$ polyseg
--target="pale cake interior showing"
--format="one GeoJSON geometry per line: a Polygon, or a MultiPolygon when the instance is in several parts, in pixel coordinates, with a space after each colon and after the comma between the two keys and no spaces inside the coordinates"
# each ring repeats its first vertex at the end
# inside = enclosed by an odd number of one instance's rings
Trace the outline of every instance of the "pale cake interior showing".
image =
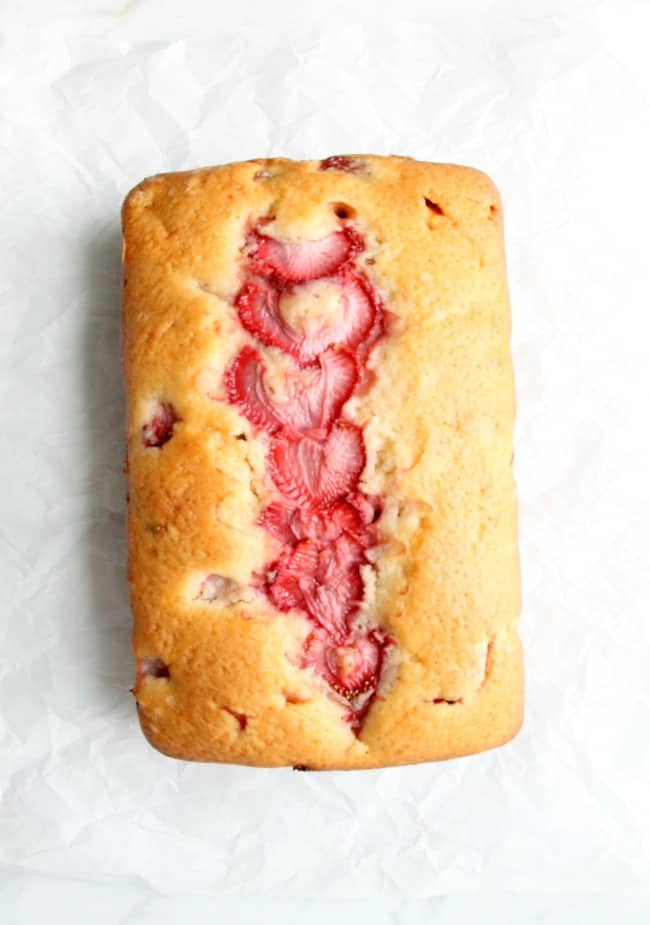
{"type": "Polygon", "coordinates": [[[321,768],[363,768],[452,757],[496,746],[514,736],[522,720],[522,665],[516,626],[519,610],[515,491],[511,465],[514,406],[500,201],[492,182],[477,170],[356,154],[319,162],[257,161],[149,179],[131,192],[125,204],[124,366],[128,392],[130,577],[137,670],[135,693],[144,732],[166,754],[190,759],[321,768]]]}

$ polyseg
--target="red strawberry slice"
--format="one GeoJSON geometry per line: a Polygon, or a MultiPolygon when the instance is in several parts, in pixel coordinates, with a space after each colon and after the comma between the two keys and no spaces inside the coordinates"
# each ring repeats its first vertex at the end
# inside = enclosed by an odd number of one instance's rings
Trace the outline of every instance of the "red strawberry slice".
{"type": "Polygon", "coordinates": [[[261,342],[267,346],[275,346],[294,356],[300,351],[294,332],[289,330],[280,316],[278,310],[279,292],[264,280],[256,279],[244,283],[235,299],[235,303],[242,325],[261,342]]]}
{"type": "Polygon", "coordinates": [[[319,568],[319,553],[317,547],[306,539],[292,549],[286,548],[282,553],[275,567],[275,575],[269,586],[269,595],[274,605],[279,609],[284,611],[294,608],[306,610],[306,604],[302,584],[307,579],[314,580],[319,568]]]}
{"type": "Polygon", "coordinates": [[[353,349],[368,341],[369,337],[376,327],[376,309],[374,292],[364,277],[351,268],[345,267],[334,280],[341,286],[341,309],[340,316],[334,324],[322,326],[306,335],[302,332],[293,332],[300,341],[298,356],[299,362],[307,363],[331,345],[339,345],[353,349]]]}
{"type": "Polygon", "coordinates": [[[358,537],[364,535],[364,522],[359,512],[352,504],[345,502],[337,505],[330,511],[328,520],[330,531],[337,536],[344,531],[354,536],[358,537]]]}
{"type": "Polygon", "coordinates": [[[307,506],[295,509],[291,517],[290,526],[292,532],[298,539],[308,538],[320,546],[327,544],[333,538],[330,534],[328,517],[329,511],[307,506]]]}
{"type": "Polygon", "coordinates": [[[164,402],[160,402],[157,407],[149,422],[144,425],[142,429],[142,437],[144,445],[148,447],[161,447],[170,440],[173,434],[173,430],[174,424],[180,420],[173,407],[170,403],[164,402]]]}
{"type": "Polygon", "coordinates": [[[349,536],[360,546],[365,549],[369,546],[372,538],[358,511],[351,503],[341,502],[328,509],[322,510],[305,507],[297,508],[290,519],[290,528],[297,539],[308,538],[322,546],[334,543],[342,536],[349,536]]]}
{"type": "Polygon", "coordinates": [[[354,389],[357,378],[357,362],[349,351],[329,349],[320,356],[318,371],[297,371],[287,375],[285,384],[286,396],[285,401],[272,401],[264,383],[265,366],[257,351],[250,347],[244,347],[226,372],[226,385],[230,401],[238,405],[242,412],[253,424],[274,434],[283,424],[299,431],[327,430],[338,415],[354,389]]]}
{"type": "Polygon", "coordinates": [[[348,717],[355,726],[359,725],[370,706],[380,680],[387,650],[393,642],[378,628],[372,628],[351,633],[343,642],[334,643],[323,630],[316,630],[306,639],[304,664],[313,667],[325,680],[340,699],[348,703],[351,709],[348,717]]]}
{"type": "Polygon", "coordinates": [[[307,610],[311,618],[326,631],[330,639],[339,640],[345,637],[349,631],[349,618],[358,611],[359,600],[363,590],[362,583],[357,571],[350,569],[344,579],[336,586],[316,584],[305,581],[303,591],[307,610]]]}
{"type": "Polygon", "coordinates": [[[357,492],[348,499],[349,502],[357,512],[364,526],[368,526],[376,522],[381,515],[383,506],[380,496],[373,496],[367,495],[361,492],[357,492]]]}
{"type": "MultiPolygon", "coordinates": [[[[381,301],[378,296],[366,281],[366,285],[373,299],[375,306],[375,313],[373,323],[362,342],[359,343],[357,349],[365,354],[385,333],[385,313],[383,309],[381,301]]],[[[365,384],[366,390],[374,384],[375,378],[372,370],[368,370],[365,384]]]]}
{"type": "Polygon", "coordinates": [[[349,534],[361,548],[365,549],[374,543],[374,531],[367,529],[375,517],[375,507],[361,493],[351,496],[351,501],[339,502],[330,508],[322,509],[307,506],[297,507],[292,503],[285,500],[277,500],[270,503],[260,516],[258,523],[285,545],[294,545],[297,541],[308,539],[320,547],[333,543],[343,534],[349,534]]]}
{"type": "Polygon", "coordinates": [[[292,504],[282,500],[278,500],[270,503],[262,512],[258,520],[259,524],[284,545],[290,545],[295,543],[297,539],[307,539],[307,534],[297,535],[292,528],[292,520],[296,509],[292,504]]]}
{"type": "Polygon", "coordinates": [[[357,612],[363,595],[363,585],[358,564],[362,555],[360,547],[349,544],[345,553],[342,549],[343,544],[339,541],[334,549],[326,547],[320,551],[318,572],[315,576],[305,576],[300,583],[309,616],[327,631],[331,639],[340,640],[349,633],[349,618],[357,612]]]}
{"type": "Polygon", "coordinates": [[[305,539],[309,539],[319,547],[327,543],[327,519],[326,512],[320,509],[309,506],[297,507],[293,506],[289,518],[289,529],[294,541],[305,539]]]}
{"type": "Polygon", "coordinates": [[[253,347],[245,346],[226,371],[225,380],[228,397],[231,403],[236,404],[248,420],[259,428],[272,432],[280,428],[283,422],[270,399],[263,380],[265,367],[259,354],[253,347]]]}
{"type": "Polygon", "coordinates": [[[276,564],[273,577],[269,584],[269,595],[275,606],[284,611],[295,608],[303,610],[335,639],[345,638],[349,631],[348,618],[356,612],[363,592],[363,586],[358,565],[362,557],[362,549],[350,540],[344,550],[344,543],[340,542],[333,548],[326,547],[320,549],[308,539],[300,542],[292,549],[285,548],[276,564]]]}
{"type": "Polygon", "coordinates": [[[305,436],[299,436],[285,428],[273,438],[269,453],[269,472],[276,485],[286,496],[299,504],[313,504],[317,506],[327,506],[342,498],[356,486],[365,465],[365,450],[361,430],[348,422],[337,422],[324,443],[305,436]]]}
{"type": "Polygon", "coordinates": [[[271,275],[282,284],[302,283],[332,275],[347,261],[363,250],[363,240],[352,227],[348,226],[321,239],[296,243],[284,242],[268,236],[253,232],[249,240],[251,246],[250,258],[256,270],[264,275],[271,275]]]}
{"type": "Polygon", "coordinates": [[[335,324],[323,325],[308,333],[296,330],[282,318],[279,307],[279,294],[272,286],[260,280],[245,283],[235,299],[241,322],[247,330],[267,346],[275,346],[290,354],[303,366],[313,365],[320,354],[333,345],[355,348],[362,344],[368,347],[372,338],[376,339],[381,331],[381,322],[377,320],[378,307],[377,298],[367,280],[351,268],[347,267],[330,281],[341,288],[340,315],[335,324]]]}
{"type": "Polygon", "coordinates": [[[320,357],[321,376],[319,382],[319,389],[316,395],[320,409],[317,427],[328,428],[341,413],[342,409],[354,390],[358,376],[358,364],[354,355],[348,349],[327,349],[320,357]]]}
{"type": "MultiPolygon", "coordinates": [[[[356,350],[362,354],[368,352],[378,339],[382,337],[386,332],[388,314],[381,298],[368,279],[361,273],[350,271],[345,267],[343,275],[362,288],[366,297],[373,307],[374,311],[371,325],[362,338],[354,345],[356,350]]],[[[371,370],[366,371],[369,385],[375,380],[371,370]]]]}

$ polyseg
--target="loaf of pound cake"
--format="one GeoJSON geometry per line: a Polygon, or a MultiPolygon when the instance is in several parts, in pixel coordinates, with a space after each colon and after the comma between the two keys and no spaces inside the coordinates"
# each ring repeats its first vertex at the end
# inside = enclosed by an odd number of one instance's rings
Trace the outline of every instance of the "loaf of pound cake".
{"type": "Polygon", "coordinates": [[[501,204],[493,183],[476,169],[356,154],[306,162],[266,159],[149,178],[129,193],[124,206],[123,359],[128,398],[129,580],[134,619],[135,697],[144,734],[160,752],[183,759],[311,769],[360,769],[452,758],[503,744],[518,731],[522,716],[522,656],[517,631],[520,597],[512,439],[514,400],[501,204]]]}

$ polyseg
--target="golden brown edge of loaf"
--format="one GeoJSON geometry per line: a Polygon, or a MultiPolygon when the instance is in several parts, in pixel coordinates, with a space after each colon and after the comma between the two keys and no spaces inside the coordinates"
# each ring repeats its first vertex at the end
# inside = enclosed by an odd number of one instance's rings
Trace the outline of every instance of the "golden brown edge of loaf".
{"type": "MultiPolygon", "coordinates": [[[[368,770],[444,761],[475,755],[501,747],[515,738],[522,728],[524,716],[523,686],[524,682],[522,648],[517,638],[514,649],[507,664],[508,682],[502,684],[498,682],[491,684],[494,696],[482,698],[480,710],[473,710],[470,718],[463,718],[463,729],[453,738],[426,753],[416,746],[413,750],[403,749],[389,762],[376,762],[368,755],[369,760],[312,762],[309,766],[303,763],[299,751],[294,760],[287,758],[263,760],[230,759],[222,756],[216,757],[207,756],[200,750],[192,748],[192,742],[188,740],[180,746],[173,729],[171,737],[168,730],[154,727],[151,719],[138,709],[140,727],[148,743],[164,756],[180,760],[208,763],[214,762],[264,768],[292,767],[297,770],[324,771],[368,770]],[[506,710],[500,697],[510,694],[506,710]],[[486,732],[486,720],[491,724],[486,732]]],[[[464,706],[456,705],[440,705],[439,709],[457,710],[460,717],[464,706]]]]}
{"type": "MultiPolygon", "coordinates": [[[[411,723],[408,711],[400,716],[401,730],[392,726],[376,739],[384,741],[379,749],[351,749],[336,756],[326,750],[312,750],[309,767],[315,769],[347,769],[379,767],[446,759],[478,752],[504,744],[518,733],[523,720],[523,665],[515,618],[502,630],[492,649],[492,662],[479,694],[468,703],[437,704],[423,742],[416,723],[411,723]]],[[[165,679],[151,679],[136,686],[141,727],[149,742],[165,755],[189,760],[247,764],[266,767],[305,764],[305,755],[297,743],[252,752],[239,749],[222,737],[220,741],[203,741],[196,734],[197,724],[155,719],[167,692],[165,679]]],[[[247,167],[278,165],[294,171],[313,171],[315,162],[298,162],[282,159],[264,159],[173,174],[159,174],[140,183],[126,197],[122,213],[125,238],[123,257],[144,209],[149,208],[154,195],[169,187],[179,188],[182,182],[235,170],[240,180],[247,167]]],[[[459,190],[490,208],[490,219],[498,233],[503,274],[505,279],[502,215],[499,194],[489,177],[473,168],[415,162],[407,158],[379,158],[369,155],[352,155],[373,163],[402,161],[407,169],[415,169],[418,175],[413,182],[420,183],[431,172],[451,179],[450,196],[458,195],[459,190]]],[[[129,391],[133,370],[126,348],[129,308],[128,259],[124,271],[123,328],[123,354],[125,377],[129,391]]],[[[144,639],[139,631],[138,604],[134,599],[140,592],[131,582],[134,618],[133,640],[137,652],[144,639]]],[[[455,211],[443,203],[446,213],[455,211]]],[[[518,582],[518,572],[511,577],[518,582]]]]}

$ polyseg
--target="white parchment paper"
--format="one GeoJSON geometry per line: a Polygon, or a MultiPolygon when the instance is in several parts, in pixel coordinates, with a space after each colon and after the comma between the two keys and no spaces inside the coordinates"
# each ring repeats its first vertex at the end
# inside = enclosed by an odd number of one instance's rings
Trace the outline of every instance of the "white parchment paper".
{"type": "Polygon", "coordinates": [[[0,395],[2,403],[0,564],[3,594],[0,640],[0,861],[6,872],[150,885],[161,893],[285,897],[425,897],[482,891],[641,894],[650,878],[650,639],[648,606],[650,241],[650,70],[647,63],[648,3],[575,6],[556,16],[444,16],[432,10],[409,24],[367,15],[357,26],[323,16],[314,27],[281,25],[266,9],[235,29],[209,4],[107,3],[22,4],[2,18],[0,395]],[[519,409],[516,458],[521,504],[521,540],[528,684],[526,726],[516,741],[500,751],[449,763],[375,772],[311,774],[171,762],[150,749],[140,734],[131,695],[130,619],[125,583],[122,391],[119,366],[120,204],[129,188],[149,173],[265,155],[312,157],[355,151],[391,152],[479,166],[495,177],[505,201],[519,409]]]}

